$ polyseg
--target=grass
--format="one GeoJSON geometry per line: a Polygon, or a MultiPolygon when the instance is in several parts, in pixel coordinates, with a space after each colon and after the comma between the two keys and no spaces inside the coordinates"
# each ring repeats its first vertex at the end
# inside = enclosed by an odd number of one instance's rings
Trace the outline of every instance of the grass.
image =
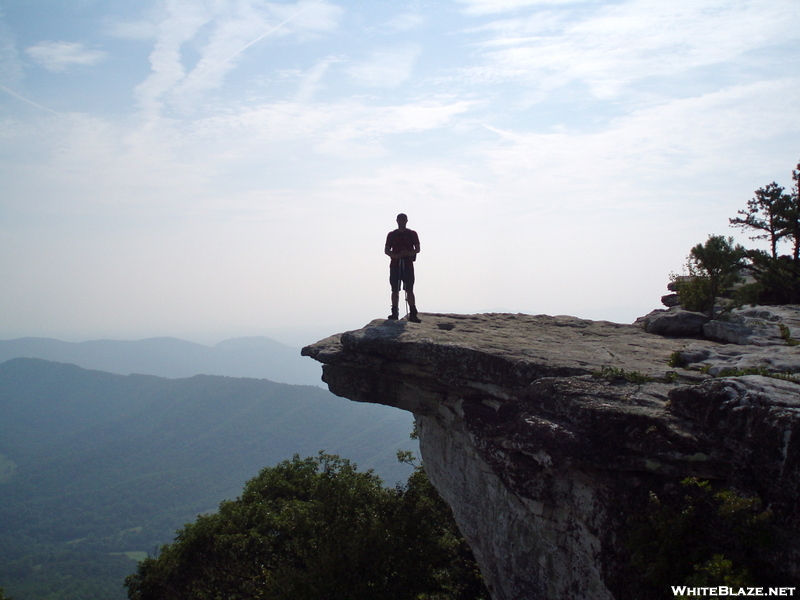
{"type": "Polygon", "coordinates": [[[611,382],[620,381],[627,381],[625,382],[640,384],[654,381],[654,379],[637,371],[626,371],[620,368],[603,366],[600,371],[596,371],[592,373],[592,376],[597,379],[603,379],[611,382]]]}
{"type": "Polygon", "coordinates": [[[682,368],[686,367],[687,363],[681,351],[674,351],[670,356],[668,360],[668,366],[675,368],[682,368]]]}
{"type": "Polygon", "coordinates": [[[796,374],[789,372],[784,372],[780,373],[768,371],[765,367],[752,367],[743,369],[735,368],[724,369],[714,377],[735,377],[751,375],[757,375],[789,381],[795,383],[800,383],[800,377],[796,374]]]}
{"type": "Polygon", "coordinates": [[[778,326],[781,332],[781,336],[784,340],[788,346],[796,346],[800,345],[800,341],[794,339],[791,335],[790,329],[785,324],[779,324],[778,326]]]}

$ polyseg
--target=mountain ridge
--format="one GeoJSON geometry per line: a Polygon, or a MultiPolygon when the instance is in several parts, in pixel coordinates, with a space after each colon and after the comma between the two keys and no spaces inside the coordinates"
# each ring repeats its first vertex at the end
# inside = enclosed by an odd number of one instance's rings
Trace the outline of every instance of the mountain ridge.
{"type": "Polygon", "coordinates": [[[313,385],[321,387],[319,367],[301,357],[299,348],[286,345],[264,336],[250,336],[224,340],[211,347],[173,337],[157,337],[138,340],[93,340],[81,342],[67,342],[52,338],[26,337],[0,341],[0,362],[20,357],[37,358],[58,362],[72,363],[84,368],[125,375],[136,373],[171,378],[183,378],[198,374],[249,377],[296,385],[313,385]]]}

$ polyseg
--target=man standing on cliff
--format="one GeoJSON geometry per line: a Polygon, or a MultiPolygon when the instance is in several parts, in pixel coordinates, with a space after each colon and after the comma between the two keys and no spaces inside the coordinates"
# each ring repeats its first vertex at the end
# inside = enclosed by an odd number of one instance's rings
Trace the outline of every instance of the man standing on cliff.
{"type": "Polygon", "coordinates": [[[398,228],[390,232],[387,236],[385,247],[385,252],[390,258],[391,312],[388,319],[397,320],[399,315],[398,307],[400,284],[406,292],[406,299],[409,305],[409,311],[408,320],[412,322],[420,322],[418,317],[413,289],[415,280],[414,271],[414,263],[416,256],[420,251],[420,242],[416,232],[406,227],[408,218],[403,212],[396,217],[398,228]]]}

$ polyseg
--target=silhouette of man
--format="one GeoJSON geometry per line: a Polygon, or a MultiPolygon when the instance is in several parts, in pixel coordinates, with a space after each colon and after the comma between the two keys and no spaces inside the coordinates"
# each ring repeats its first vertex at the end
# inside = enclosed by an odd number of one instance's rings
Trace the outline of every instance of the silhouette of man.
{"type": "Polygon", "coordinates": [[[408,217],[403,213],[399,213],[396,219],[398,228],[390,232],[387,236],[385,247],[385,252],[390,258],[391,312],[388,319],[397,320],[399,315],[398,310],[399,292],[401,284],[406,293],[406,299],[409,305],[409,311],[408,320],[414,322],[420,322],[417,312],[415,297],[413,290],[415,278],[414,271],[414,263],[416,256],[420,251],[420,242],[416,232],[406,227],[408,217]]]}

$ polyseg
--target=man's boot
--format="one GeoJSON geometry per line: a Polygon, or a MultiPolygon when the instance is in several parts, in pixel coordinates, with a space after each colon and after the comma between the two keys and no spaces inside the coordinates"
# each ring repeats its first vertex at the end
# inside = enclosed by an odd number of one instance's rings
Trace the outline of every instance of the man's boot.
{"type": "Polygon", "coordinates": [[[418,317],[416,306],[412,305],[410,308],[408,319],[411,322],[419,323],[421,322],[419,318],[418,317]]]}
{"type": "Polygon", "coordinates": [[[391,313],[388,317],[389,320],[398,320],[399,314],[398,307],[396,306],[392,306],[391,309],[391,313]]]}

